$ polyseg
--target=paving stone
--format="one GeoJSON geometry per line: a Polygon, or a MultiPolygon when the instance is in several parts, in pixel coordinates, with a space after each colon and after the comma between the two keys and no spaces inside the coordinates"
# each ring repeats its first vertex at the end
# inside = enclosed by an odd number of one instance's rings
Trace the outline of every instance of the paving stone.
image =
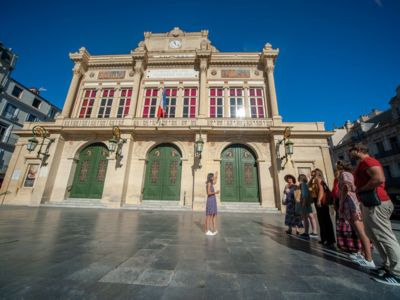
{"type": "MultiPolygon", "coordinates": [[[[0,298],[11,299],[231,299],[364,299],[398,299],[398,288],[383,285],[373,281],[369,273],[348,260],[345,254],[324,248],[315,241],[304,241],[295,236],[288,236],[283,225],[283,214],[256,214],[222,213],[217,219],[219,234],[215,236],[205,236],[203,230],[204,214],[193,212],[157,212],[69,208],[31,208],[2,206],[0,212],[0,298]]],[[[375,251],[374,260],[379,263],[380,257],[375,251]]]]}

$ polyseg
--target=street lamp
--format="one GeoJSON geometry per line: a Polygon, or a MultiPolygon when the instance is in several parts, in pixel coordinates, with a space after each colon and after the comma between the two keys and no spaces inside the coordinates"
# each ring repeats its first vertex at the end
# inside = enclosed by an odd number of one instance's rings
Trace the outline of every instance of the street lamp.
{"type": "Polygon", "coordinates": [[[33,135],[28,141],[27,146],[27,150],[30,152],[34,151],[40,143],[40,147],[37,153],[37,158],[41,159],[43,165],[47,165],[46,161],[49,156],[49,151],[50,145],[56,140],[53,138],[48,138],[49,134],[47,130],[42,126],[37,125],[33,127],[32,131],[33,135]],[[36,139],[41,137],[41,140],[36,139]],[[47,141],[46,145],[45,141],[47,141]]]}
{"type": "Polygon", "coordinates": [[[201,168],[202,167],[201,162],[201,155],[203,150],[204,144],[204,142],[201,136],[201,130],[200,132],[199,139],[195,141],[195,157],[197,157],[199,161],[199,168],[201,168]]]}
{"type": "Polygon", "coordinates": [[[282,170],[284,169],[291,155],[293,155],[294,151],[294,144],[291,140],[287,139],[290,137],[291,133],[291,129],[288,127],[286,127],[284,131],[284,138],[278,142],[277,156],[281,161],[285,161],[283,165],[281,166],[282,170]],[[280,157],[280,145],[283,144],[284,146],[285,155],[282,157],[280,157]]]}
{"type": "Polygon", "coordinates": [[[293,155],[293,147],[294,143],[288,139],[285,144],[285,154],[289,156],[293,155]]]}
{"type": "Polygon", "coordinates": [[[116,160],[120,160],[122,157],[122,145],[128,140],[121,138],[120,132],[120,128],[118,126],[114,126],[112,130],[113,136],[109,141],[109,150],[112,154],[114,151],[116,156],[116,160]]]}

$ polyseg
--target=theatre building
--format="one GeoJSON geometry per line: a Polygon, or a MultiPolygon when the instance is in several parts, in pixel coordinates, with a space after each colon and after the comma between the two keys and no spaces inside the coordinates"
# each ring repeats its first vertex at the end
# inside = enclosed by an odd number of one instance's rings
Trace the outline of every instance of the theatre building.
{"type": "Polygon", "coordinates": [[[19,136],[1,191],[1,202],[6,205],[44,205],[144,209],[173,209],[204,210],[206,201],[206,179],[208,173],[218,171],[219,177],[215,188],[221,192],[217,196],[219,207],[226,210],[253,211],[281,210],[281,196],[284,185],[283,177],[289,173],[297,176],[301,173],[309,174],[312,168],[320,168],[325,172],[328,182],[334,181],[327,139],[332,133],[325,131],[323,122],[283,122],[279,112],[274,80],[274,69],[279,51],[267,43],[259,52],[221,52],[209,41],[207,29],[200,32],[185,32],[177,27],[166,33],[144,32],[144,40],[139,42],[138,47],[127,54],[92,55],[84,48],[69,55],[74,64],[72,78],[61,115],[53,122],[25,123],[23,128],[16,132],[19,136]]]}

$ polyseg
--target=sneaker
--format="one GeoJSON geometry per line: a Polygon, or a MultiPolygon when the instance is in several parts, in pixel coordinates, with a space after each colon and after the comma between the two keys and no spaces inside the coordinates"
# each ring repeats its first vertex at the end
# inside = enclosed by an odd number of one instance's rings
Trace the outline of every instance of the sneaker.
{"type": "Polygon", "coordinates": [[[377,269],[375,264],[373,260],[369,261],[364,258],[363,259],[359,259],[357,262],[359,265],[365,268],[370,269],[377,269]]]}
{"type": "Polygon", "coordinates": [[[300,233],[300,238],[304,239],[309,240],[310,238],[309,234],[305,233],[301,234],[300,233]]]}
{"type": "Polygon", "coordinates": [[[379,266],[381,267],[377,267],[377,269],[371,269],[370,271],[373,276],[381,277],[385,276],[388,272],[388,270],[386,266],[379,266]]]}
{"type": "Polygon", "coordinates": [[[213,235],[213,234],[209,229],[205,234],[211,236],[209,235],[213,235]]]}
{"type": "Polygon", "coordinates": [[[310,233],[309,236],[311,238],[318,238],[318,234],[316,233],[310,233]]]}
{"type": "Polygon", "coordinates": [[[211,234],[214,235],[218,234],[218,233],[217,229],[216,231],[211,234]]]}
{"type": "Polygon", "coordinates": [[[347,256],[352,260],[352,261],[357,263],[359,261],[364,261],[365,259],[361,253],[357,252],[358,253],[352,253],[347,256]]]}
{"type": "Polygon", "coordinates": [[[372,279],[378,282],[389,285],[396,286],[400,286],[400,278],[396,276],[392,275],[388,273],[387,273],[380,277],[373,277],[372,279]]]}

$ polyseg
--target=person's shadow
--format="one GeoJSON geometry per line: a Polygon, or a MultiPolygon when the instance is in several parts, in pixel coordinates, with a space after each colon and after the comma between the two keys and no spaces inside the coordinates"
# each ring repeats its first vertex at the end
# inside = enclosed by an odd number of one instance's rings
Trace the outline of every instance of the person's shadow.
{"type": "Polygon", "coordinates": [[[359,271],[364,273],[371,274],[369,270],[363,268],[357,264],[351,261],[346,253],[337,251],[333,249],[327,248],[321,245],[315,240],[307,240],[295,235],[288,235],[283,231],[282,227],[257,221],[252,221],[263,228],[263,231],[259,233],[267,236],[277,243],[295,250],[304,252],[342,265],[359,271]]]}

